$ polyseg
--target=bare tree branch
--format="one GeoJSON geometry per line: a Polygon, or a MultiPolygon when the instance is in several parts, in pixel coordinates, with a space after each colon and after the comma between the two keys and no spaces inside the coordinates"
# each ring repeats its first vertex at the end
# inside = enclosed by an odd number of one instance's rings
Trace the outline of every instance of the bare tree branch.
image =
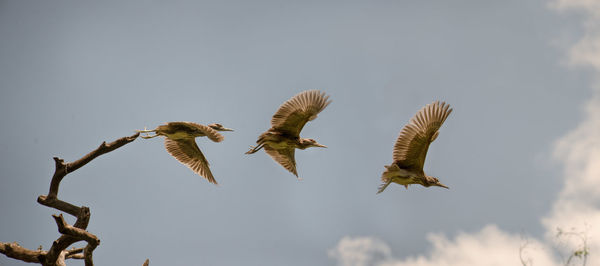
{"type": "Polygon", "coordinates": [[[18,243],[14,242],[15,243],[8,243],[0,242],[0,253],[4,254],[8,257],[26,262],[36,263],[40,262],[39,258],[46,255],[47,251],[39,250],[32,250],[21,247],[18,243]]]}
{"type": "Polygon", "coordinates": [[[67,259],[84,259],[83,254],[84,248],[72,248],[71,250],[67,251],[66,258],[67,259]]]}
{"type": "MultiPolygon", "coordinates": [[[[133,135],[128,137],[124,137],[117,140],[108,144],[104,142],[96,149],[82,157],[82,158],[74,162],[65,164],[63,159],[57,158],[59,157],[54,157],[55,163],[55,172],[51,181],[50,187],[48,195],[41,201],[50,200],[57,198],[60,183],[65,176],[69,173],[73,172],[91,161],[97,157],[103,154],[107,153],[116,149],[126,144],[135,140],[139,136],[139,132],[133,135]]],[[[65,211],[70,214],[76,216],[76,214],[65,211]]],[[[41,200],[38,198],[38,202],[41,200]]],[[[54,208],[54,206],[48,206],[54,208]]]]}
{"type": "Polygon", "coordinates": [[[57,266],[66,266],[66,261],[65,263],[66,255],[67,251],[66,250],[62,250],[64,251],[61,251],[55,264],[57,266]]]}
{"type": "Polygon", "coordinates": [[[86,266],[93,266],[93,251],[97,246],[98,245],[88,244],[84,249],[84,261],[86,266]]]}
{"type": "Polygon", "coordinates": [[[65,163],[63,159],[56,157],[53,158],[55,162],[55,171],[50,183],[48,195],[40,195],[36,201],[43,205],[75,216],[77,219],[73,226],[67,224],[62,214],[53,216],[57,224],[59,232],[62,234],[57,240],[53,241],[51,248],[47,251],[41,250],[34,251],[22,247],[15,243],[6,243],[0,242],[0,252],[11,258],[27,262],[40,263],[48,266],[65,265],[65,259],[84,259],[86,266],[92,266],[93,262],[92,255],[95,248],[100,244],[100,240],[94,235],[86,231],[89,221],[91,213],[89,208],[84,206],[79,207],[67,202],[58,199],[58,194],[60,183],[66,175],[75,171],[99,156],[119,148],[135,140],[139,136],[139,132],[131,136],[121,138],[109,143],[104,142],[97,148],[76,161],[69,163],[65,163]],[[82,240],[88,243],[85,248],[66,250],[72,244],[82,240]]]}
{"type": "MultiPolygon", "coordinates": [[[[80,239],[67,235],[63,235],[54,241],[46,257],[44,262],[48,265],[52,265],[51,262],[56,261],[62,250],[64,250],[72,244],[80,240],[80,239]]],[[[83,229],[87,228],[89,222],[90,216],[90,212],[88,207],[83,206],[79,209],[79,213],[77,216],[77,220],[73,226],[77,228],[83,229]]]]}
{"type": "Polygon", "coordinates": [[[100,241],[96,236],[90,233],[85,230],[78,228],[72,226],[67,224],[62,214],[58,215],[52,215],[56,222],[58,227],[58,231],[64,235],[68,235],[72,237],[76,238],[80,240],[85,240],[88,244],[96,246],[99,245],[100,241]]]}

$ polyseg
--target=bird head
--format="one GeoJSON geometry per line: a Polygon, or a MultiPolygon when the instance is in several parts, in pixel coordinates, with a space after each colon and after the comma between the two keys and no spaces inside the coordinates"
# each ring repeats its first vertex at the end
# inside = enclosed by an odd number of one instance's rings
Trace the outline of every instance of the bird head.
{"type": "Polygon", "coordinates": [[[303,149],[310,147],[318,147],[327,148],[326,146],[321,144],[317,143],[317,141],[313,139],[302,139],[301,138],[300,143],[303,149]]]}
{"type": "Polygon", "coordinates": [[[430,176],[426,176],[426,183],[428,183],[423,185],[427,187],[432,186],[437,186],[442,187],[448,189],[450,188],[440,182],[437,178],[430,176]]]}
{"type": "Polygon", "coordinates": [[[212,123],[214,124],[210,124],[207,126],[217,131],[233,131],[233,129],[223,127],[222,125],[217,123],[212,123]]]}

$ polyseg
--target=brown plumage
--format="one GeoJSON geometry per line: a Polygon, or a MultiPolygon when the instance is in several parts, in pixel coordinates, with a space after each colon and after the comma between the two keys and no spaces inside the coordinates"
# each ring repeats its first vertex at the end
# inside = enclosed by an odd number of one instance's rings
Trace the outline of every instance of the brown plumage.
{"type": "Polygon", "coordinates": [[[206,158],[200,150],[195,141],[195,138],[205,136],[215,142],[220,142],[225,138],[217,131],[234,131],[231,129],[225,128],[219,124],[211,124],[207,126],[191,122],[168,122],[167,124],[159,126],[153,130],[141,130],[137,132],[148,134],[141,137],[146,139],[161,136],[165,136],[165,147],[170,155],[199,175],[204,177],[211,183],[218,184],[209,168],[209,164],[206,158]],[[148,135],[149,133],[155,133],[155,135],[148,135]]]}
{"type": "Polygon", "coordinates": [[[439,135],[439,129],[453,110],[444,102],[437,101],[427,105],[419,111],[401,131],[394,146],[393,157],[394,162],[386,168],[381,178],[383,183],[379,188],[377,193],[381,193],[390,183],[394,182],[403,185],[407,188],[409,184],[420,184],[426,187],[433,186],[448,187],[440,183],[437,178],[424,174],[423,168],[429,146],[439,135]]]}
{"type": "Polygon", "coordinates": [[[264,147],[267,154],[286,169],[298,177],[294,155],[296,148],[303,149],[310,147],[327,147],[318,143],[313,139],[304,139],[299,136],[302,129],[307,122],[315,119],[319,113],[327,107],[330,103],[329,97],[324,93],[317,90],[310,90],[299,93],[282,104],[273,116],[271,120],[271,128],[259,136],[257,142],[257,146],[251,148],[246,154],[252,154],[264,147]]]}

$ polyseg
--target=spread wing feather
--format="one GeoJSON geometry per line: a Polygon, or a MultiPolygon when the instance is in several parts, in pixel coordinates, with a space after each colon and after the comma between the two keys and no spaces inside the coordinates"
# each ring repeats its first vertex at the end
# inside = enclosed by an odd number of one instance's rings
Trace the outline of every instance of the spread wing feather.
{"type": "Polygon", "coordinates": [[[299,133],[307,122],[315,119],[319,113],[327,107],[331,102],[325,94],[326,93],[316,90],[310,90],[299,93],[282,104],[272,118],[271,123],[272,128],[284,133],[294,136],[299,136],[299,133]]]}
{"type": "Polygon", "coordinates": [[[188,167],[193,171],[201,176],[205,177],[208,181],[214,184],[218,184],[217,183],[210,170],[208,161],[198,147],[194,139],[190,139],[172,140],[168,138],[165,138],[165,147],[168,152],[175,158],[180,162],[188,167]]]}
{"type": "Polygon", "coordinates": [[[281,165],[286,169],[291,172],[296,176],[298,176],[296,168],[295,155],[295,148],[278,149],[274,149],[270,147],[265,145],[264,148],[265,152],[272,157],[275,161],[281,165]]]}
{"type": "Polygon", "coordinates": [[[394,146],[393,158],[395,163],[404,168],[418,171],[422,171],[424,163],[429,146],[437,137],[439,133],[439,129],[452,111],[448,104],[437,101],[427,105],[419,111],[401,131],[394,146]]]}

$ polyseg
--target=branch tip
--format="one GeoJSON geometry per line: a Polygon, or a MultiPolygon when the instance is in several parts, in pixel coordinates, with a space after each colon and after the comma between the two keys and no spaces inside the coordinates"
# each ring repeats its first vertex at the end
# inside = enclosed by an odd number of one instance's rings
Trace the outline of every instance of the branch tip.
{"type": "Polygon", "coordinates": [[[141,132],[136,132],[134,135],[127,137],[127,141],[130,142],[138,138],[136,137],[139,137],[140,133],[141,132]]]}

